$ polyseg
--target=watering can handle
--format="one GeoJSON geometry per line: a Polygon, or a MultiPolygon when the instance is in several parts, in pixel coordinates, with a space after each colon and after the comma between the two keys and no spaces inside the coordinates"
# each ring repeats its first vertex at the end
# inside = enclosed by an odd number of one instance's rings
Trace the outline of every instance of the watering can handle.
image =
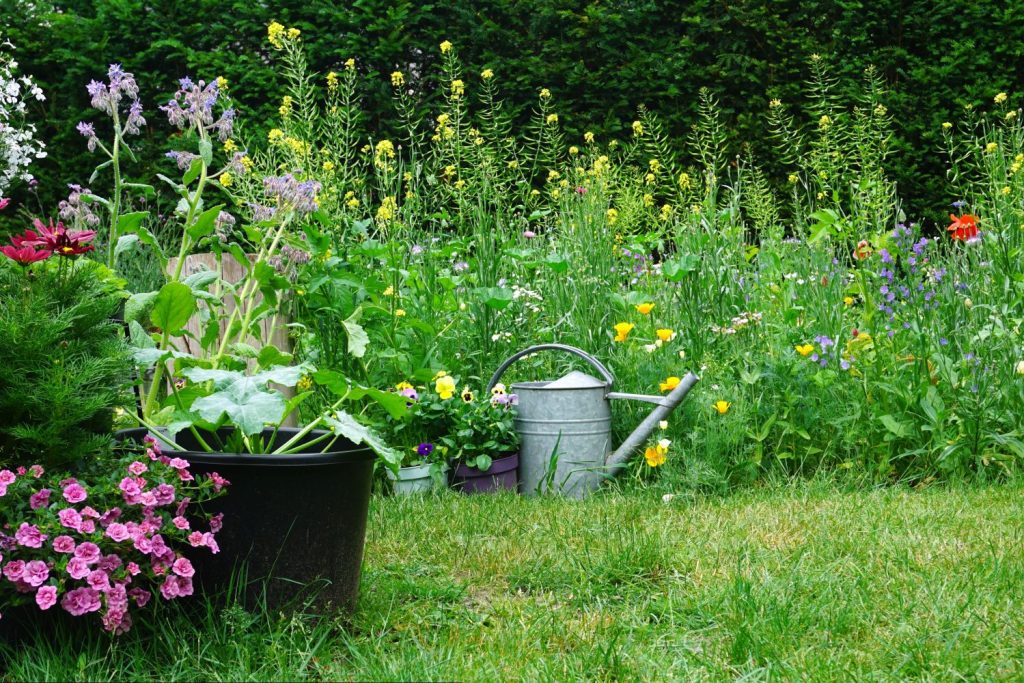
{"type": "Polygon", "coordinates": [[[531,346],[515,354],[502,363],[490,380],[485,391],[490,392],[507,369],[516,361],[530,354],[545,350],[557,350],[569,352],[580,357],[594,367],[602,376],[610,387],[614,382],[614,376],[601,362],[581,349],[567,345],[554,343],[531,346]]]}

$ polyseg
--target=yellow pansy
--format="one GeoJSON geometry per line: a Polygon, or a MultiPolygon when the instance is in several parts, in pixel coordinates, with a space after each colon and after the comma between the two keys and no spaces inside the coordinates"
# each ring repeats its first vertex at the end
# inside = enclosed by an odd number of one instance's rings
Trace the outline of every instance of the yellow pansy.
{"type": "Polygon", "coordinates": [[[435,383],[435,390],[442,400],[448,400],[454,395],[456,388],[455,381],[449,376],[445,375],[438,378],[435,383]]]}
{"type": "Polygon", "coordinates": [[[472,391],[468,387],[464,387],[461,393],[462,400],[466,403],[470,403],[474,401],[474,395],[472,391]]]}

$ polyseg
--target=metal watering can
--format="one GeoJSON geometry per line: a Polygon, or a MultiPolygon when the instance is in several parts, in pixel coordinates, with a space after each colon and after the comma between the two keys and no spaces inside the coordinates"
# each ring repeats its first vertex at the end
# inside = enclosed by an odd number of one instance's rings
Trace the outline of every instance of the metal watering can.
{"type": "Polygon", "coordinates": [[[657,427],[682,401],[700,378],[689,372],[666,397],[612,392],[613,375],[601,362],[578,348],[560,344],[543,344],[527,348],[508,358],[494,373],[487,386],[488,394],[511,364],[525,356],[544,350],[558,350],[574,354],[591,364],[601,375],[600,379],[575,370],[558,380],[514,383],[510,390],[519,396],[515,425],[521,441],[519,468],[520,493],[528,495],[551,491],[578,498],[597,488],[603,480],[615,475],[657,427]],[[657,404],[654,409],[613,453],[611,449],[612,420],[609,399],[633,399],[657,404]]]}

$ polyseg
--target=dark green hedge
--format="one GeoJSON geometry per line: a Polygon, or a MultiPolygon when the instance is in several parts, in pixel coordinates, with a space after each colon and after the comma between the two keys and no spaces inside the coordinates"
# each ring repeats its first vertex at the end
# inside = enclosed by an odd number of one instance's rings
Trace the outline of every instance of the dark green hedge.
{"type": "MultiPolygon", "coordinates": [[[[287,0],[271,2],[272,14],[250,0],[75,0],[55,3],[14,1],[0,4],[0,23],[19,48],[19,60],[47,90],[43,135],[50,145],[50,158],[38,167],[43,205],[52,205],[67,182],[87,178],[91,163],[73,126],[80,118],[98,118],[89,111],[84,83],[103,74],[108,63],[119,62],[137,75],[151,122],[145,144],[163,149],[166,127],[154,107],[170,93],[178,76],[226,77],[250,124],[261,128],[273,115],[282,92],[269,63],[265,27],[273,19],[302,30],[314,68],[324,72],[355,55],[361,71],[377,79],[366,90],[369,125],[386,131],[392,120],[386,74],[396,69],[435,76],[439,41],[449,38],[474,72],[493,67],[515,111],[528,112],[540,86],[551,88],[570,138],[589,128],[602,136],[623,133],[641,103],[658,112],[671,135],[682,137],[693,119],[699,86],[711,87],[733,121],[734,142],[749,141],[760,158],[768,157],[764,114],[769,96],[799,103],[811,53],[830,57],[843,88],[854,88],[865,65],[875,64],[893,89],[887,106],[897,122],[898,138],[892,168],[911,215],[940,215],[951,200],[943,186],[944,158],[938,147],[940,122],[953,118],[965,102],[984,106],[997,91],[1020,92],[1024,69],[1024,4],[1016,0],[834,0],[827,2],[787,0],[567,2],[563,0],[507,0],[446,3],[370,0],[287,0]]],[[[773,168],[778,179],[787,169],[773,168]]]]}

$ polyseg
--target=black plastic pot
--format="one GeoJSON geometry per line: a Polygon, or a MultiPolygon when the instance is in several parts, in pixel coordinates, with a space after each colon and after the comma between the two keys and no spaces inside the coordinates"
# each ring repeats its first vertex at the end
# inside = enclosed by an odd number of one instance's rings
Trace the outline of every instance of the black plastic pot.
{"type": "MultiPolygon", "coordinates": [[[[216,535],[221,553],[196,552],[189,555],[196,567],[196,579],[206,593],[218,592],[228,588],[233,571],[245,564],[246,602],[253,605],[262,598],[265,579],[267,604],[272,608],[313,596],[317,607],[353,608],[357,599],[374,459],[372,450],[339,437],[329,452],[274,455],[203,452],[190,432],[181,432],[175,441],[186,451],[175,454],[191,462],[193,474],[217,472],[231,482],[226,495],[208,503],[209,512],[224,514],[222,530],[216,535]]],[[[281,428],[273,438],[273,430],[264,430],[263,438],[277,448],[289,440],[300,430],[281,428]]],[[[134,429],[117,432],[118,440],[141,442],[148,430],[134,429]]],[[[223,429],[216,434],[202,434],[207,444],[224,443],[232,430],[223,429]]],[[[317,430],[307,435],[301,443],[308,442],[325,433],[317,430]]]]}

